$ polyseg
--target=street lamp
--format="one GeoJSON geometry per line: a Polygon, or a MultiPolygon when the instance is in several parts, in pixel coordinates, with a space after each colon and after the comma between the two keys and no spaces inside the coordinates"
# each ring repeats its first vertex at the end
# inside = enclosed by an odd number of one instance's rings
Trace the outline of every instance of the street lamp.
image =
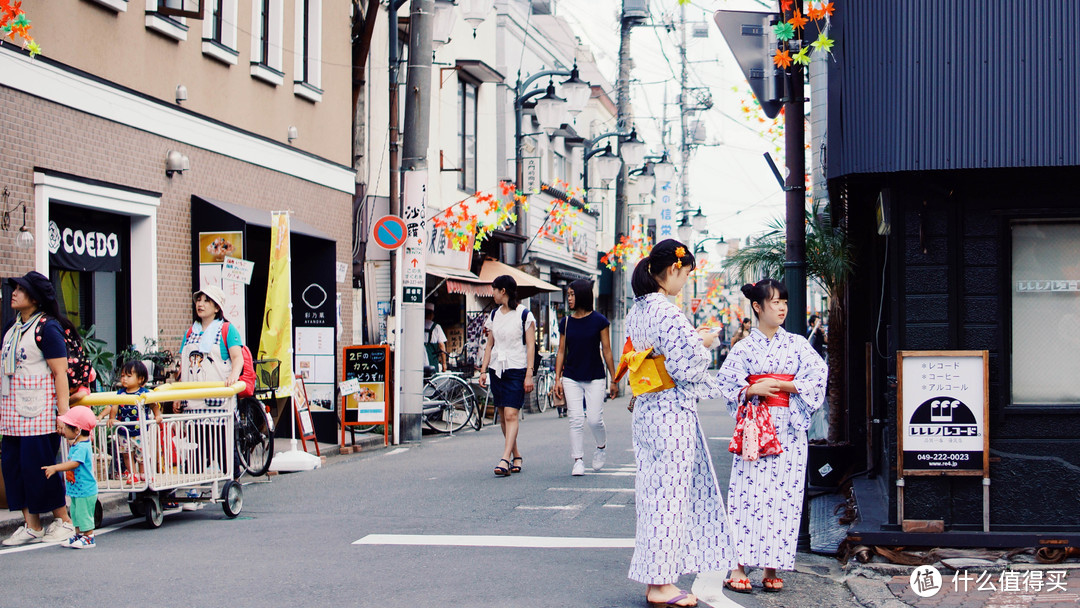
{"type": "Polygon", "coordinates": [[[707,219],[699,206],[696,213],[692,218],[692,226],[695,232],[701,233],[705,231],[707,219]]]}
{"type": "MultiPolygon", "coordinates": [[[[623,159],[613,153],[610,143],[604,149],[600,150],[601,154],[594,159],[598,176],[602,185],[606,184],[617,177],[623,163],[623,159]]],[[[584,186],[588,187],[587,182],[584,186]]]]}
{"type": "Polygon", "coordinates": [[[569,121],[569,110],[567,104],[567,100],[556,95],[553,81],[550,80],[544,94],[535,103],[534,111],[541,128],[549,137],[564,124],[569,121]]]}
{"type": "Polygon", "coordinates": [[[619,153],[623,160],[628,166],[635,167],[643,164],[646,151],[646,144],[637,137],[636,129],[632,131],[627,139],[620,141],[619,148],[619,153]]]}
{"type": "Polygon", "coordinates": [[[576,62],[570,72],[570,77],[561,83],[559,88],[567,101],[567,108],[571,116],[577,116],[584,108],[591,96],[591,84],[580,79],[576,62]]]}
{"type": "Polygon", "coordinates": [[[648,162],[640,168],[629,172],[628,177],[633,178],[638,189],[641,194],[651,193],[655,187],[656,179],[654,172],[654,162],[648,162]]]}
{"type": "Polygon", "coordinates": [[[677,230],[680,241],[684,243],[690,241],[693,229],[687,216],[684,215],[679,224],[677,230]]]}
{"type": "Polygon", "coordinates": [[[476,30],[493,8],[494,0],[461,0],[463,9],[463,19],[473,27],[473,37],[476,38],[476,30]]]}
{"type": "Polygon", "coordinates": [[[653,172],[657,180],[662,183],[671,181],[674,177],[676,172],[676,166],[668,160],[667,152],[665,151],[660,161],[653,164],[653,172]]]}
{"type": "Polygon", "coordinates": [[[433,51],[437,50],[449,42],[455,20],[455,13],[456,3],[452,0],[435,0],[432,24],[432,45],[433,51]]]}

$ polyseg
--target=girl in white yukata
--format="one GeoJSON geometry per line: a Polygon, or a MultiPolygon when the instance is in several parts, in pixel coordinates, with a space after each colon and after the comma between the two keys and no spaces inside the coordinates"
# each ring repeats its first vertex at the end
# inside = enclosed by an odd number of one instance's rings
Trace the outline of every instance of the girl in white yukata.
{"type": "Polygon", "coordinates": [[[733,458],[728,498],[731,532],[739,563],[731,572],[724,586],[739,593],[750,593],[751,587],[745,567],[764,567],[763,587],[765,591],[780,591],[784,582],[776,574],[777,569],[790,570],[794,568],[797,535],[802,512],[807,450],[807,433],[812,415],[822,404],[825,393],[827,370],[825,363],[804,337],[786,332],[781,326],[787,314],[787,289],[775,279],[766,278],[756,284],[743,286],[742,291],[751,302],[759,327],[752,330],[749,336],[732,347],[719,373],[723,396],[729,401],[729,412],[736,417],[738,405],[748,401],[766,404],[783,452],[747,461],[737,454],[733,458]]]}
{"type": "Polygon", "coordinates": [[[636,398],[633,413],[633,438],[637,469],[635,483],[636,529],[635,547],[628,578],[648,585],[646,599],[649,606],[697,606],[697,597],[674,586],[682,574],[726,570],[735,564],[723,502],[696,410],[698,399],[718,397],[720,388],[714,376],[706,372],[712,358],[707,350],[719,335],[712,329],[695,330],[685,316],[667,297],[680,292],[696,262],[683,244],[669,239],[656,244],[649,256],[639,262],[631,279],[636,300],[626,319],[627,334],[635,351],[653,350],[667,359],[663,363],[676,388],[641,394],[636,398]]]}

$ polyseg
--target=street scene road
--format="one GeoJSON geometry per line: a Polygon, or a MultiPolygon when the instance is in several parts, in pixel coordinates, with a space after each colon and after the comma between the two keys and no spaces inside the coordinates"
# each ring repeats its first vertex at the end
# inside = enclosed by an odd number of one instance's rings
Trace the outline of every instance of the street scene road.
{"type": "MultiPolygon", "coordinates": [[[[606,403],[605,417],[609,428],[608,463],[602,471],[571,478],[566,421],[551,411],[525,415],[520,440],[524,457],[523,472],[504,479],[491,475],[503,441],[497,426],[448,436],[425,436],[421,443],[334,457],[316,471],[280,475],[244,486],[244,510],[236,520],[227,520],[218,505],[167,515],[161,529],[147,530],[142,519],[132,519],[125,508],[107,513],[95,550],[74,553],[54,546],[0,550],[5,605],[226,606],[339,605],[343,606],[614,607],[643,605],[644,586],[626,578],[634,536],[634,464],[625,397],[606,403]]],[[[811,573],[785,574],[787,589],[781,594],[728,594],[740,606],[855,606],[845,586],[811,573]]],[[[733,425],[719,401],[701,403],[702,421],[724,495],[731,461],[726,447],[733,425]]],[[[679,583],[707,600],[722,591],[716,578],[685,576],[679,583]]],[[[760,570],[750,577],[759,584],[760,570]]]]}

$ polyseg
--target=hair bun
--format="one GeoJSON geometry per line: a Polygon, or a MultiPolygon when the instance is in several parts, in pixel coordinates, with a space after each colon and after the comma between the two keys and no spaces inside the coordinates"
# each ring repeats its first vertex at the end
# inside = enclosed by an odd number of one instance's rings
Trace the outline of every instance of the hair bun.
{"type": "Polygon", "coordinates": [[[748,283],[742,286],[741,290],[745,297],[749,299],[753,299],[754,292],[756,285],[748,283]]]}

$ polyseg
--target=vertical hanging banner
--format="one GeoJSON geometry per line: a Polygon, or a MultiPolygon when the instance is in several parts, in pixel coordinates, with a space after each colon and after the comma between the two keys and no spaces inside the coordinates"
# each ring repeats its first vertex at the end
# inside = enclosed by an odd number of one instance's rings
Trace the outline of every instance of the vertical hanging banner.
{"type": "Polygon", "coordinates": [[[656,183],[656,195],[654,204],[656,225],[656,242],[671,238],[677,238],[675,215],[675,207],[676,181],[665,181],[656,183]]]}
{"type": "Polygon", "coordinates": [[[279,386],[277,393],[278,397],[291,395],[294,382],[293,367],[291,292],[290,224],[288,212],[272,212],[271,227],[271,245],[266,302],[263,318],[263,323],[257,359],[279,359],[279,386]]]}
{"type": "Polygon", "coordinates": [[[403,278],[403,303],[423,304],[426,275],[425,248],[427,235],[425,223],[427,171],[408,171],[405,173],[403,199],[404,203],[403,216],[406,226],[407,234],[401,257],[403,278]]]}

